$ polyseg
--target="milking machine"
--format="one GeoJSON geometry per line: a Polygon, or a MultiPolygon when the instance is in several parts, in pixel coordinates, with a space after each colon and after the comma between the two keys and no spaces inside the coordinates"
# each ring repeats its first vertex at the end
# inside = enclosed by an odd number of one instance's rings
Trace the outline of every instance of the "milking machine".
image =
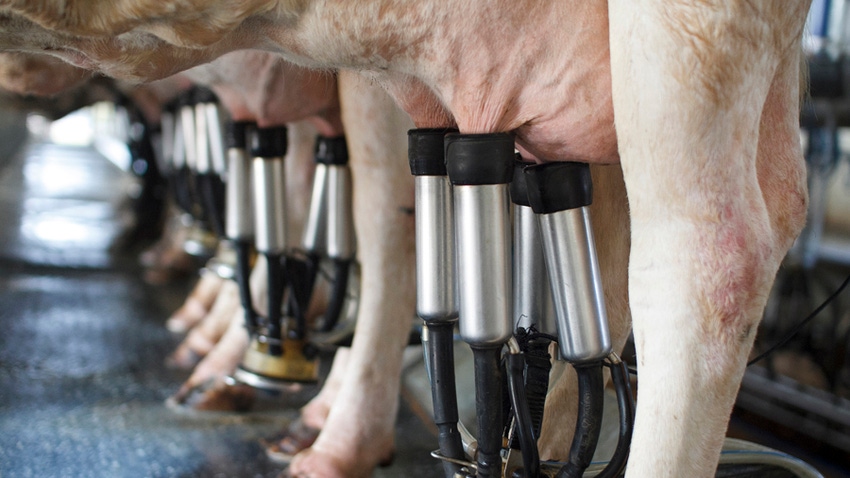
{"type": "Polygon", "coordinates": [[[596,476],[619,476],[628,455],[634,406],[625,366],[612,351],[588,208],[592,196],[589,167],[579,163],[558,163],[530,166],[515,163],[513,137],[507,134],[446,134],[443,142],[450,189],[437,162],[440,131],[414,130],[409,135],[411,171],[416,175],[417,241],[417,311],[427,324],[428,360],[437,425],[440,430],[440,450],[433,455],[445,461],[446,476],[537,476],[580,477],[590,466],[601,426],[604,366],[609,366],[616,386],[621,418],[620,440],[612,459],[596,476]],[[569,361],[578,373],[579,413],[573,442],[567,463],[540,463],[537,448],[550,366],[548,349],[551,342],[558,341],[559,359],[569,361]],[[459,444],[463,424],[458,424],[451,344],[446,345],[457,316],[461,339],[473,348],[478,434],[476,441],[459,444]],[[511,248],[508,184],[513,197],[516,240],[511,248]],[[451,277],[458,293],[456,308],[451,277]]]}
{"type": "Polygon", "coordinates": [[[203,214],[212,230],[219,237],[225,237],[225,210],[224,212],[226,162],[224,149],[223,134],[221,130],[223,120],[216,97],[210,90],[202,89],[197,89],[194,98],[195,155],[196,173],[195,180],[197,193],[203,210],[203,214]]]}
{"type": "Polygon", "coordinates": [[[208,256],[214,247],[214,237],[206,232],[214,229],[208,213],[210,208],[201,193],[198,166],[199,143],[205,147],[199,151],[206,156],[202,159],[209,160],[209,143],[210,137],[205,120],[202,129],[196,126],[197,120],[196,107],[199,94],[195,89],[184,93],[175,101],[167,105],[161,117],[163,136],[163,148],[165,160],[170,168],[169,180],[172,194],[178,207],[184,213],[181,219],[184,225],[190,228],[190,237],[184,242],[183,247],[188,254],[196,256],[208,256]]]}
{"type": "MultiPolygon", "coordinates": [[[[352,180],[348,162],[347,144],[344,136],[330,138],[320,136],[317,140],[315,154],[316,165],[310,207],[302,242],[305,281],[311,291],[321,267],[321,260],[324,256],[331,263],[330,282],[332,286],[328,306],[315,330],[328,333],[335,327],[344,310],[349,283],[349,277],[353,272],[356,248],[352,206],[352,180]]],[[[299,320],[305,321],[304,315],[311,293],[304,293],[292,305],[298,307],[299,320]]]]}
{"type": "MultiPolygon", "coordinates": [[[[311,336],[306,314],[324,258],[332,263],[330,280],[333,284],[328,308],[318,327],[318,331],[328,331],[334,327],[345,308],[349,294],[349,276],[352,272],[355,252],[354,233],[351,210],[351,177],[347,165],[348,156],[344,138],[318,138],[316,150],[317,166],[310,209],[301,251],[288,250],[286,246],[286,213],[283,159],[286,153],[286,128],[256,128],[250,131],[253,176],[254,242],[257,252],[265,257],[268,269],[268,299],[266,316],[262,317],[253,310],[248,283],[248,225],[232,231],[239,259],[238,273],[243,304],[246,309],[246,323],[251,334],[250,346],[234,376],[236,380],[265,390],[281,390],[296,382],[316,382],[318,375],[318,346],[311,336]]],[[[234,182],[229,193],[244,203],[247,179],[244,156],[230,148],[231,168],[240,168],[241,173],[231,176],[234,182]]],[[[232,208],[236,215],[240,206],[235,199],[232,208]]]]}
{"type": "MultiPolygon", "coordinates": [[[[280,382],[298,379],[314,380],[316,373],[315,364],[303,357],[303,344],[293,343],[284,349],[284,324],[282,310],[285,289],[284,266],[284,255],[286,248],[286,207],[284,183],[284,158],[287,147],[287,132],[285,127],[255,128],[250,133],[250,141],[254,198],[255,246],[258,253],[263,255],[267,264],[267,312],[265,318],[256,313],[257,320],[251,333],[251,343],[235,376],[236,379],[257,387],[274,389],[280,387],[280,382]]],[[[243,306],[252,307],[250,302],[243,306]]]]}
{"type": "Polygon", "coordinates": [[[165,105],[161,118],[163,141],[163,154],[169,173],[169,183],[172,196],[178,208],[187,214],[191,214],[194,209],[193,197],[190,185],[190,175],[186,159],[185,141],[181,111],[184,103],[189,100],[185,93],[177,99],[165,105]]]}
{"type": "Polygon", "coordinates": [[[226,223],[226,188],[228,170],[227,166],[228,159],[225,150],[226,136],[223,130],[226,115],[222,111],[213,92],[207,89],[197,88],[193,95],[194,119],[194,137],[195,171],[193,178],[194,188],[205,223],[220,241],[215,255],[206,262],[205,269],[227,280],[238,280],[235,273],[238,266],[235,250],[235,241],[224,240],[228,238],[226,223]]]}
{"type": "Polygon", "coordinates": [[[225,235],[235,252],[235,276],[239,289],[240,299],[245,315],[245,325],[249,331],[257,330],[258,324],[250,289],[250,277],[253,259],[254,227],[254,211],[252,193],[251,161],[247,149],[247,133],[249,129],[255,127],[254,123],[229,121],[226,125],[225,136],[228,176],[227,174],[225,201],[225,235]]]}
{"type": "Polygon", "coordinates": [[[506,469],[512,469],[525,463],[526,475],[536,477],[539,473],[539,456],[535,453],[542,423],[545,402],[551,368],[550,344],[555,341],[556,329],[550,288],[543,251],[539,224],[528,199],[527,184],[523,170],[528,164],[518,159],[514,164],[514,175],[511,184],[511,196],[514,220],[513,276],[514,312],[517,347],[509,347],[508,363],[509,379],[512,401],[517,404],[524,400],[526,407],[514,406],[514,424],[510,429],[506,469]],[[525,398],[516,394],[524,392],[525,398]]]}
{"type": "Polygon", "coordinates": [[[415,176],[416,232],[416,265],[417,315],[425,321],[422,341],[425,346],[427,367],[432,385],[432,398],[435,422],[438,428],[439,453],[444,460],[445,475],[452,476],[461,469],[456,461],[464,459],[464,448],[458,428],[458,411],[454,370],[453,345],[454,328],[459,320],[456,298],[454,225],[452,193],[446,170],[444,156],[444,129],[419,129],[408,132],[409,147],[408,154],[411,172],[415,176]]]}
{"type": "Polygon", "coordinates": [[[201,202],[198,196],[194,179],[196,167],[196,146],[195,135],[197,131],[195,127],[194,100],[194,95],[191,91],[179,96],[175,117],[175,132],[174,166],[177,203],[188,213],[202,221],[203,214],[201,207],[201,202]]]}
{"type": "Polygon", "coordinates": [[[139,238],[151,239],[159,237],[162,232],[165,209],[166,182],[162,172],[162,159],[157,157],[154,146],[155,140],[159,133],[155,128],[148,124],[141,111],[130,99],[123,95],[119,95],[119,104],[124,107],[127,112],[129,122],[127,146],[131,159],[130,169],[134,175],[141,180],[141,189],[134,202],[134,215],[136,219],[133,235],[139,238]]]}
{"type": "Polygon", "coordinates": [[[501,458],[503,423],[503,371],[501,365],[502,348],[512,336],[513,328],[511,294],[512,290],[510,225],[508,205],[509,201],[508,187],[513,171],[514,150],[512,136],[505,134],[479,135],[452,134],[445,137],[446,167],[452,186],[454,204],[460,337],[472,347],[474,364],[478,432],[476,466],[476,475],[482,477],[500,476],[501,472],[501,458]]]}
{"type": "Polygon", "coordinates": [[[602,365],[608,361],[617,391],[621,417],[621,436],[613,459],[597,476],[618,476],[628,456],[633,406],[626,368],[612,351],[608,329],[604,297],[590,219],[589,207],[592,201],[592,183],[589,166],[584,163],[548,163],[524,168],[528,198],[540,227],[545,258],[556,312],[560,358],[572,364],[578,376],[579,407],[575,432],[568,461],[557,473],[558,478],[580,477],[590,465],[597,443],[601,426],[603,391],[602,365]]]}

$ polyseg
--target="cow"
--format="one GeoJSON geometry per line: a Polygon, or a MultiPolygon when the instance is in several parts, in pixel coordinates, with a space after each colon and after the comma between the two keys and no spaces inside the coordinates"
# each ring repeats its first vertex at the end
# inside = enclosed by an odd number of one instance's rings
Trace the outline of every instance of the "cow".
{"type": "Polygon", "coordinates": [[[58,59],[45,55],[36,56],[13,52],[5,52],[0,55],[0,84],[5,90],[22,95],[52,96],[80,85],[92,78],[92,73],[86,70],[74,67],[58,59]]]}
{"type": "MultiPolygon", "coordinates": [[[[204,62],[236,48],[259,48],[277,52],[298,63],[318,68],[347,68],[368,71],[420,125],[450,117],[463,133],[511,132],[524,158],[540,162],[574,160],[595,164],[620,163],[628,196],[631,243],[627,273],[631,315],[641,377],[634,434],[627,476],[710,476],[716,466],[726,425],[773,278],[784,255],[804,224],[806,208],[805,170],[797,132],[801,76],[801,37],[809,1],[682,0],[536,1],[481,0],[416,2],[365,0],[162,2],[150,0],[99,2],[4,0],[0,49],[47,51],[79,65],[119,76],[147,80],[204,62]]],[[[336,454],[320,436],[309,455],[292,463],[292,473],[308,473],[313,464],[335,462],[335,468],[321,471],[343,475],[358,463],[336,454]]],[[[625,335],[622,324],[611,324],[615,343],[625,335]]],[[[344,450],[345,434],[335,451],[344,450]]]]}
{"type": "MultiPolygon", "coordinates": [[[[361,318],[358,334],[367,334],[376,342],[365,357],[352,357],[345,348],[339,351],[321,392],[301,410],[301,418],[268,444],[278,459],[295,454],[310,445],[323,427],[339,395],[343,394],[337,420],[354,441],[382,439],[384,447],[369,446],[369,450],[380,453],[379,462],[392,457],[394,418],[398,403],[401,354],[409,332],[410,322],[396,320],[400,317],[413,317],[412,181],[402,160],[406,152],[403,133],[412,126],[381,90],[348,74],[342,88],[348,100],[347,123],[355,135],[348,139],[355,190],[355,204],[362,204],[362,212],[355,211],[355,222],[361,245],[362,284],[366,287],[359,309],[361,318]],[[365,421],[354,419],[363,414],[382,418],[365,421]],[[394,347],[379,347],[378,341],[398,345],[394,347]],[[372,390],[365,398],[358,398],[358,392],[372,390]],[[357,367],[368,369],[366,373],[357,373],[357,367]],[[355,359],[362,365],[347,365],[355,359]]],[[[304,221],[315,132],[332,137],[343,133],[335,74],[311,72],[293,65],[272,54],[254,51],[239,51],[225,55],[211,63],[191,69],[183,75],[214,90],[235,121],[255,121],[264,127],[286,123],[308,116],[313,125],[291,127],[289,156],[286,160],[289,213],[288,243],[297,244],[300,238],[300,226],[304,221]]],[[[235,286],[201,278],[199,290],[211,302],[215,296],[214,310],[195,328],[171,358],[172,363],[185,366],[194,365],[195,356],[204,355],[182,387],[167,401],[172,406],[186,405],[198,410],[246,408],[254,396],[245,386],[227,387],[224,380],[237,366],[248,344],[235,286]]],[[[261,266],[252,276],[253,290],[262,292],[265,272],[261,266]]],[[[186,299],[193,308],[200,309],[197,294],[186,299]]],[[[261,313],[266,301],[255,298],[256,307],[261,313]]],[[[78,68],[63,64],[72,71],[78,68]]]]}

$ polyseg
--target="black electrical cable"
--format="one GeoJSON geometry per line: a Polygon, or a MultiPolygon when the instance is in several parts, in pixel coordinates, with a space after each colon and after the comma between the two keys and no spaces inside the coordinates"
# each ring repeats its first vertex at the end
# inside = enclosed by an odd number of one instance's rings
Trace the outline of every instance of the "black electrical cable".
{"type": "Polygon", "coordinates": [[[224,237],[225,233],[224,204],[225,187],[220,175],[213,173],[198,174],[196,178],[200,204],[204,212],[204,216],[215,234],[219,237],[224,237]]]}
{"type": "Polygon", "coordinates": [[[834,300],[850,283],[850,274],[838,288],[838,289],[810,314],[791,330],[786,335],[786,336],[770,347],[765,351],[747,363],[747,367],[761,360],[772,353],[777,349],[781,347],[791,340],[801,330],[834,300]]]}
{"type": "Polygon", "coordinates": [[[236,277],[241,301],[245,314],[245,324],[249,331],[250,336],[255,334],[258,326],[256,312],[253,306],[250,288],[250,279],[251,267],[250,263],[251,243],[246,240],[237,239],[233,241],[234,248],[236,253],[236,277]]]}
{"type": "Polygon", "coordinates": [[[269,354],[275,356],[281,356],[283,352],[282,347],[283,343],[281,317],[285,280],[283,272],[282,254],[276,253],[266,253],[268,272],[268,296],[267,327],[269,342],[269,354]]]}
{"type": "MultiPolygon", "coordinates": [[[[786,334],[786,336],[771,346],[766,350],[753,359],[748,362],[747,366],[753,365],[771,354],[791,340],[795,335],[821,312],[832,302],[836,299],[839,294],[850,284],[850,275],[848,275],[839,287],[819,306],[815,309],[803,320],[786,334]]],[[[638,374],[637,370],[632,368],[627,368],[630,374],[637,376],[638,374]]]]}

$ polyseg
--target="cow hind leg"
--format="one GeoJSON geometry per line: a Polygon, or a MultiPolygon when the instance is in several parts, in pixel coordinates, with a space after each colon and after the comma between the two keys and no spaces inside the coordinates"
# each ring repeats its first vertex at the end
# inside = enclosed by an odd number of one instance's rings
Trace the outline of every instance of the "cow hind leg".
{"type": "Polygon", "coordinates": [[[341,99],[352,168],[354,216],[361,270],[361,289],[357,326],[350,353],[346,373],[323,428],[313,446],[296,456],[287,471],[294,476],[369,476],[375,466],[390,459],[394,451],[395,420],[398,407],[402,356],[413,319],[415,307],[414,278],[414,218],[410,212],[413,205],[413,182],[406,160],[406,130],[413,126],[384,92],[350,72],[340,72],[341,99]]]}
{"type": "Polygon", "coordinates": [[[631,213],[632,241],[629,274],[629,288],[639,371],[638,404],[628,477],[713,476],[728,421],[761,314],[778,265],[802,225],[805,213],[805,185],[802,157],[796,140],[799,76],[799,39],[807,5],[727,1],[721,9],[711,2],[624,2],[611,0],[609,6],[615,121],[631,213]]]}

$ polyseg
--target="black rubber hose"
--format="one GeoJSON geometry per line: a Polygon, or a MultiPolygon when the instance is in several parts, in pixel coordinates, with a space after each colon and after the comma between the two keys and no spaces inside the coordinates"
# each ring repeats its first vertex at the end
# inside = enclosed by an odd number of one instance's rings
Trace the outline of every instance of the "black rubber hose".
{"type": "Polygon", "coordinates": [[[329,304],[324,314],[323,318],[321,332],[329,332],[338,322],[344,306],[347,293],[349,274],[351,263],[351,259],[333,259],[334,269],[332,282],[333,282],[329,304]]]}
{"type": "Polygon", "coordinates": [[[184,166],[174,171],[172,175],[172,185],[175,201],[180,209],[194,217],[198,215],[193,191],[192,190],[193,176],[190,170],[184,166]]]}
{"type": "Polygon", "coordinates": [[[269,354],[275,356],[282,356],[282,331],[281,316],[285,282],[283,272],[282,255],[278,253],[266,253],[268,265],[268,297],[267,328],[267,335],[270,340],[269,345],[269,354]]]}
{"type": "Polygon", "coordinates": [[[581,478],[584,472],[591,463],[599,439],[603,410],[603,392],[602,365],[601,361],[592,363],[574,365],[578,378],[579,404],[575,433],[570,451],[569,461],[557,473],[556,478],[581,478]]]}
{"type": "Polygon", "coordinates": [[[131,128],[141,127],[141,134],[131,134],[127,145],[132,159],[130,169],[134,175],[140,178],[142,187],[140,195],[135,199],[133,209],[137,219],[134,235],[141,238],[155,238],[161,236],[166,209],[165,201],[167,182],[160,169],[152,142],[152,136],[154,129],[147,123],[137,107],[125,97],[121,100],[125,105],[130,116],[131,128]]]}
{"type": "Polygon", "coordinates": [[[197,175],[197,180],[201,204],[204,210],[204,215],[207,219],[214,233],[219,237],[224,237],[225,233],[224,214],[224,185],[220,176],[214,173],[206,173],[197,175]]]}
{"type": "MultiPolygon", "coordinates": [[[[428,334],[428,351],[431,386],[435,425],[438,429],[438,437],[439,449],[442,456],[460,460],[465,458],[462,441],[457,425],[459,419],[455,378],[453,345],[454,321],[435,321],[427,322],[428,334]]],[[[444,470],[446,477],[451,478],[462,468],[458,465],[447,461],[443,461],[444,470]]]]}
{"type": "Polygon", "coordinates": [[[625,468],[628,459],[633,429],[635,409],[635,404],[630,384],[628,368],[624,362],[610,365],[612,380],[616,391],[619,413],[619,422],[620,426],[617,446],[608,464],[595,478],[613,478],[621,476],[625,468]]]}
{"type": "Polygon", "coordinates": [[[493,347],[473,347],[473,352],[476,395],[475,399],[477,415],[478,433],[477,478],[484,478],[499,477],[501,473],[501,453],[503,427],[502,398],[502,389],[501,346],[493,347]]]}
{"type": "Polygon", "coordinates": [[[314,254],[308,254],[305,260],[294,256],[285,256],[285,268],[286,286],[289,292],[287,297],[286,312],[289,317],[294,317],[296,322],[294,331],[290,331],[290,336],[296,339],[304,339],[307,335],[307,311],[313,292],[318,268],[319,258],[314,254]]]}
{"type": "Polygon", "coordinates": [[[537,445],[537,436],[533,430],[533,424],[525,391],[523,376],[525,361],[522,354],[508,354],[507,360],[508,378],[508,386],[516,424],[516,429],[518,433],[524,469],[526,478],[538,478],[540,471],[540,463],[537,445]]]}
{"type": "Polygon", "coordinates": [[[251,246],[251,242],[243,239],[233,240],[234,247],[236,254],[236,277],[239,290],[240,298],[245,314],[245,325],[251,335],[256,334],[258,325],[256,312],[253,305],[250,288],[250,281],[251,267],[250,262],[251,246]]]}

